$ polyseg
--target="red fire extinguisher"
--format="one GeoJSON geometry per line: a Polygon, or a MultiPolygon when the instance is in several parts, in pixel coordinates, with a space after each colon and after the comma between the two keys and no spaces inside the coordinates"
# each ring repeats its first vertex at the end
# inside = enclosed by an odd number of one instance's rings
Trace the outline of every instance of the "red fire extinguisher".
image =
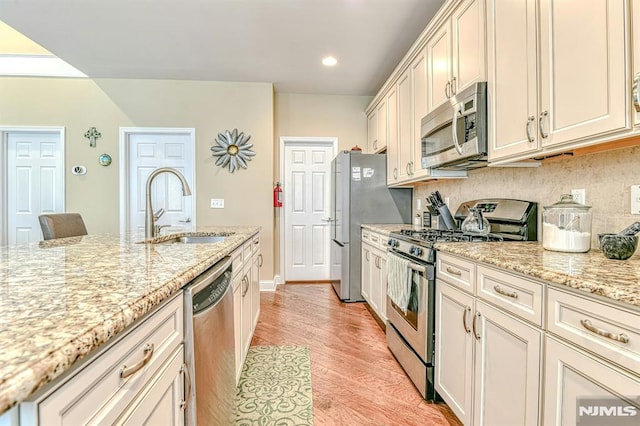
{"type": "Polygon", "coordinates": [[[279,182],[277,182],[276,185],[273,190],[274,206],[275,207],[281,207],[283,206],[282,199],[282,193],[283,191],[281,186],[279,182]]]}

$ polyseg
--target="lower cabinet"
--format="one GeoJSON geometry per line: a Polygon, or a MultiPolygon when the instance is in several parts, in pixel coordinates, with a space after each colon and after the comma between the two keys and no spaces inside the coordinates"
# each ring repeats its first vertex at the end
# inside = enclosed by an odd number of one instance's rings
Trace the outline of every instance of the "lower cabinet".
{"type": "MultiPolygon", "coordinates": [[[[640,392],[640,377],[632,375],[581,350],[547,335],[545,355],[546,367],[544,398],[545,407],[544,424],[549,425],[604,424],[611,424],[612,416],[619,416],[640,418],[640,413],[638,396],[640,392]]],[[[635,424],[619,422],[618,424],[635,424]]]]}
{"type": "Polygon", "coordinates": [[[183,403],[185,392],[181,373],[184,362],[183,335],[183,297],[181,292],[162,307],[116,341],[112,343],[66,380],[35,399],[20,404],[20,425],[63,425],[128,423],[132,424],[169,424],[180,425],[184,423],[183,403]],[[159,423],[153,419],[162,419],[159,423]]]}
{"type": "Polygon", "coordinates": [[[386,323],[386,304],[387,282],[386,251],[383,247],[383,241],[387,240],[380,234],[363,229],[362,232],[362,247],[361,260],[362,264],[361,277],[361,292],[364,298],[376,314],[381,321],[386,323]]]}
{"type": "Polygon", "coordinates": [[[239,379],[242,369],[255,329],[258,320],[260,299],[259,268],[262,257],[260,253],[259,237],[257,236],[239,248],[232,254],[233,264],[237,269],[233,271],[234,276],[233,280],[234,318],[235,360],[236,368],[236,383],[239,379]]]}
{"type": "MultiPolygon", "coordinates": [[[[465,425],[536,425],[540,423],[539,397],[542,365],[542,347],[543,331],[459,288],[459,284],[454,285],[442,279],[436,279],[436,339],[435,388],[452,410],[465,425]]],[[[446,257],[447,261],[456,266],[455,258],[446,257]]],[[[469,263],[465,262],[460,268],[469,268],[469,263]]],[[[472,288],[478,287],[477,283],[470,282],[472,288]]],[[[474,280],[475,272],[470,275],[474,280]]]]}

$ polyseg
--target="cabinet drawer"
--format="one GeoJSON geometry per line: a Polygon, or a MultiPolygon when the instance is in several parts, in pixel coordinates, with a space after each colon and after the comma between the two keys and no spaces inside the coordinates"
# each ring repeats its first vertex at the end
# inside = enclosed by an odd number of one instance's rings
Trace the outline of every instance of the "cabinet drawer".
{"type": "Polygon", "coordinates": [[[133,399],[147,384],[161,366],[183,342],[183,299],[181,293],[165,306],[145,320],[119,341],[109,348],[43,400],[38,407],[39,424],[73,425],[84,424],[112,424],[133,399]],[[125,366],[131,367],[145,359],[144,348],[153,344],[153,352],[148,356],[148,363],[126,378],[121,378],[121,371],[125,366]]]}
{"type": "Polygon", "coordinates": [[[232,272],[235,278],[242,270],[243,264],[243,249],[244,248],[240,247],[233,252],[231,256],[232,258],[232,272]]]}
{"type": "Polygon", "coordinates": [[[363,229],[362,230],[361,240],[364,241],[368,242],[370,241],[370,237],[371,233],[369,230],[363,229]]]}
{"type": "Polygon", "coordinates": [[[245,243],[243,247],[243,253],[244,263],[246,264],[251,258],[253,251],[253,245],[252,241],[248,241],[250,242],[245,243]]]}
{"type": "Polygon", "coordinates": [[[513,314],[542,328],[543,314],[543,285],[541,283],[479,265],[477,265],[477,272],[476,295],[480,298],[485,300],[513,314]]]}
{"type": "Polygon", "coordinates": [[[437,266],[436,277],[454,286],[473,294],[475,279],[475,264],[471,262],[452,256],[438,252],[437,257],[437,266]]]}
{"type": "Polygon", "coordinates": [[[381,238],[380,234],[375,233],[371,233],[370,236],[370,241],[373,246],[378,247],[380,246],[381,238]]]}
{"type": "Polygon", "coordinates": [[[553,288],[548,288],[548,304],[547,315],[548,331],[564,338],[579,346],[595,353],[638,374],[640,370],[640,313],[627,310],[595,300],[564,292],[553,288]]]}

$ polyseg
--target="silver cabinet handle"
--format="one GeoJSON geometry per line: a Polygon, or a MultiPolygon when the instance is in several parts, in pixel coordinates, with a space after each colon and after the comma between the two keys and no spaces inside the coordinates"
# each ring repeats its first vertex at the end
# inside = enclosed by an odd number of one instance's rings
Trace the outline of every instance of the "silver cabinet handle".
{"type": "Polygon", "coordinates": [[[456,270],[450,267],[447,267],[446,270],[449,273],[453,275],[460,276],[462,275],[462,272],[458,270],[456,270]]]}
{"type": "Polygon", "coordinates": [[[409,174],[410,176],[410,163],[407,163],[405,168],[408,176],[409,174]]]}
{"type": "Polygon", "coordinates": [[[455,75],[452,79],[451,86],[451,91],[452,95],[455,95],[457,93],[456,86],[456,78],[455,75]]]}
{"type": "Polygon", "coordinates": [[[518,298],[518,294],[515,292],[509,292],[504,290],[498,285],[494,285],[494,288],[495,292],[501,295],[512,298],[516,299],[518,298]]]}
{"type": "Polygon", "coordinates": [[[249,281],[247,278],[246,274],[245,274],[242,279],[243,286],[244,286],[243,290],[242,297],[246,297],[245,296],[248,291],[249,287],[249,281]]]}
{"type": "Polygon", "coordinates": [[[539,124],[540,136],[544,139],[546,139],[549,135],[545,132],[544,127],[544,122],[545,120],[548,116],[548,111],[544,110],[540,115],[539,120],[539,124]]]}
{"type": "Polygon", "coordinates": [[[448,81],[445,86],[445,95],[448,100],[451,96],[450,91],[451,86],[451,82],[449,81],[448,81]]]}
{"type": "Polygon", "coordinates": [[[583,327],[589,331],[600,336],[619,342],[623,343],[625,344],[629,342],[629,337],[624,334],[615,334],[598,328],[592,325],[590,320],[583,319],[580,322],[583,327]]]}
{"type": "Polygon", "coordinates": [[[368,250],[367,252],[366,250],[365,257],[368,262],[370,259],[369,254],[370,254],[368,250]]]}
{"type": "Polygon", "coordinates": [[[478,318],[482,315],[478,312],[475,313],[472,324],[473,334],[476,340],[480,340],[481,336],[477,333],[476,324],[478,318]]]}
{"type": "Polygon", "coordinates": [[[415,171],[414,166],[414,162],[412,161],[411,160],[410,165],[411,175],[413,176],[415,174],[414,169],[415,171]]]}
{"type": "Polygon", "coordinates": [[[185,399],[180,402],[180,409],[185,410],[189,401],[191,396],[191,392],[192,384],[190,375],[187,366],[183,363],[181,367],[180,372],[184,377],[184,381],[189,384],[185,384],[185,399]]]}
{"type": "Polygon", "coordinates": [[[467,321],[467,317],[470,312],[471,314],[471,308],[470,306],[466,306],[464,311],[463,313],[462,322],[463,320],[463,325],[465,332],[465,333],[469,334],[471,331],[468,326],[467,321]]]}
{"type": "Polygon", "coordinates": [[[529,143],[533,143],[534,142],[534,138],[532,137],[531,130],[531,126],[534,122],[535,121],[535,117],[532,115],[528,117],[528,118],[526,126],[526,130],[527,138],[529,143]]]}
{"type": "Polygon", "coordinates": [[[128,368],[125,364],[120,370],[120,377],[124,379],[134,374],[145,366],[152,358],[154,351],[154,343],[150,343],[145,345],[143,349],[143,359],[139,361],[134,365],[128,368]]]}
{"type": "Polygon", "coordinates": [[[377,140],[376,140],[373,145],[375,151],[376,149],[377,151],[377,140]]]}
{"type": "Polygon", "coordinates": [[[640,73],[636,73],[634,77],[632,91],[633,106],[634,106],[636,112],[640,112],[640,95],[639,91],[640,81],[640,73]]]}
{"type": "Polygon", "coordinates": [[[262,254],[259,254],[258,257],[258,267],[260,267],[260,269],[263,265],[263,258],[262,254]]]}
{"type": "Polygon", "coordinates": [[[462,155],[462,148],[459,143],[458,139],[457,130],[457,118],[461,111],[460,109],[454,109],[453,113],[452,124],[452,135],[454,146],[458,154],[462,155]]]}
{"type": "Polygon", "coordinates": [[[397,179],[397,168],[394,168],[393,173],[394,180],[395,179],[397,179]]]}

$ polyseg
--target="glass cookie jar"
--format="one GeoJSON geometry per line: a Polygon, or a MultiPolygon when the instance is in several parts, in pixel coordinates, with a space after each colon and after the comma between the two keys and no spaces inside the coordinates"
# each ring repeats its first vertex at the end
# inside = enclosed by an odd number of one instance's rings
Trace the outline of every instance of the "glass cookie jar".
{"type": "Polygon", "coordinates": [[[591,207],[575,202],[571,194],[562,194],[560,201],[549,206],[545,206],[542,214],[543,230],[543,248],[547,250],[566,252],[585,252],[589,251],[591,244],[591,233],[592,215],[590,211],[591,207]]]}

